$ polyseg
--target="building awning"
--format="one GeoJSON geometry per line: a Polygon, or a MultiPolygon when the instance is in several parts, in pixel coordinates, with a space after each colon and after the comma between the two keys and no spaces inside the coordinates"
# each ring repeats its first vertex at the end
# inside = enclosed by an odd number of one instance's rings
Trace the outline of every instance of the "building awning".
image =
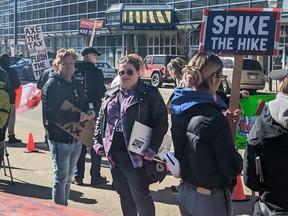
{"type": "Polygon", "coordinates": [[[175,24],[174,15],[174,10],[170,5],[166,4],[127,4],[121,3],[119,4],[114,4],[110,6],[106,12],[106,19],[105,23],[106,27],[111,29],[134,30],[148,30],[152,29],[153,30],[174,29],[175,24]]]}

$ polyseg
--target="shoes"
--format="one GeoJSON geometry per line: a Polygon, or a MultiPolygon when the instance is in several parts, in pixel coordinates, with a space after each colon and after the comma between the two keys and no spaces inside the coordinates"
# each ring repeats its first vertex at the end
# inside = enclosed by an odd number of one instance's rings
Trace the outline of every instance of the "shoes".
{"type": "Polygon", "coordinates": [[[22,143],[22,140],[16,138],[15,135],[16,134],[12,135],[8,135],[9,140],[8,141],[9,144],[22,143]]]}
{"type": "Polygon", "coordinates": [[[90,184],[93,185],[97,185],[102,183],[106,183],[107,181],[106,177],[99,176],[98,178],[92,177],[91,176],[91,180],[90,184]]]}
{"type": "Polygon", "coordinates": [[[83,185],[83,179],[75,178],[73,178],[71,182],[72,184],[79,185],[83,185]]]}

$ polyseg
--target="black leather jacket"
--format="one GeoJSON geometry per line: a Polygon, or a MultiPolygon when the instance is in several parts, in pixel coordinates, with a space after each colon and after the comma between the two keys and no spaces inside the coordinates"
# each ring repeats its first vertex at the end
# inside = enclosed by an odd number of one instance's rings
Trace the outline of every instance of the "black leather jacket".
{"type": "MultiPolygon", "coordinates": [[[[127,122],[127,130],[130,135],[135,121],[138,121],[152,128],[153,129],[150,146],[147,146],[157,153],[159,148],[161,145],[163,138],[167,131],[168,127],[168,122],[167,111],[166,106],[162,97],[159,91],[155,88],[151,86],[145,85],[140,79],[136,88],[135,93],[127,108],[126,112],[127,122]]],[[[95,143],[102,144],[102,140],[105,135],[104,133],[106,128],[107,104],[118,94],[120,87],[119,85],[111,89],[106,92],[99,114],[96,124],[95,132],[94,137],[95,143]]]]}
{"type": "Polygon", "coordinates": [[[63,130],[58,127],[55,123],[79,122],[80,118],[80,112],[74,112],[71,110],[64,111],[60,110],[60,108],[64,101],[67,100],[75,106],[84,112],[88,111],[88,104],[82,88],[79,83],[72,80],[72,82],[65,81],[58,73],[51,76],[51,77],[44,86],[42,90],[42,102],[44,114],[44,124],[49,139],[54,141],[66,143],[70,143],[72,140],[72,136],[63,130]]]}

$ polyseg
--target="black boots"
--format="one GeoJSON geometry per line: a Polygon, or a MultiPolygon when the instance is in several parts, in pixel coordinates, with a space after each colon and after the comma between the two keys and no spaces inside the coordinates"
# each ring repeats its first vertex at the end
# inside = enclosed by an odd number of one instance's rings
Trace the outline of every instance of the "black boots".
{"type": "Polygon", "coordinates": [[[22,143],[22,140],[16,138],[15,135],[15,134],[11,135],[8,135],[9,140],[8,141],[9,144],[22,143]]]}

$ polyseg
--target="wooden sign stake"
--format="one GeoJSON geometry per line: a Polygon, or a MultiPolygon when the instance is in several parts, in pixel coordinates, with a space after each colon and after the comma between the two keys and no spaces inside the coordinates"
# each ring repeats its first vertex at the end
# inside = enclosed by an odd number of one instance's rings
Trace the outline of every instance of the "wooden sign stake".
{"type": "MultiPolygon", "coordinates": [[[[241,78],[243,63],[243,56],[241,55],[236,55],[234,59],[234,65],[232,79],[232,85],[230,99],[229,108],[231,111],[232,114],[236,109],[240,108],[239,107],[239,96],[240,92],[241,78]]],[[[232,135],[233,140],[235,143],[236,135],[236,129],[237,125],[230,120],[229,121],[230,127],[232,135]]]]}
{"type": "Polygon", "coordinates": [[[93,44],[95,33],[97,21],[98,20],[94,20],[93,28],[90,40],[89,46],[92,47],[93,45],[93,44]]]}

